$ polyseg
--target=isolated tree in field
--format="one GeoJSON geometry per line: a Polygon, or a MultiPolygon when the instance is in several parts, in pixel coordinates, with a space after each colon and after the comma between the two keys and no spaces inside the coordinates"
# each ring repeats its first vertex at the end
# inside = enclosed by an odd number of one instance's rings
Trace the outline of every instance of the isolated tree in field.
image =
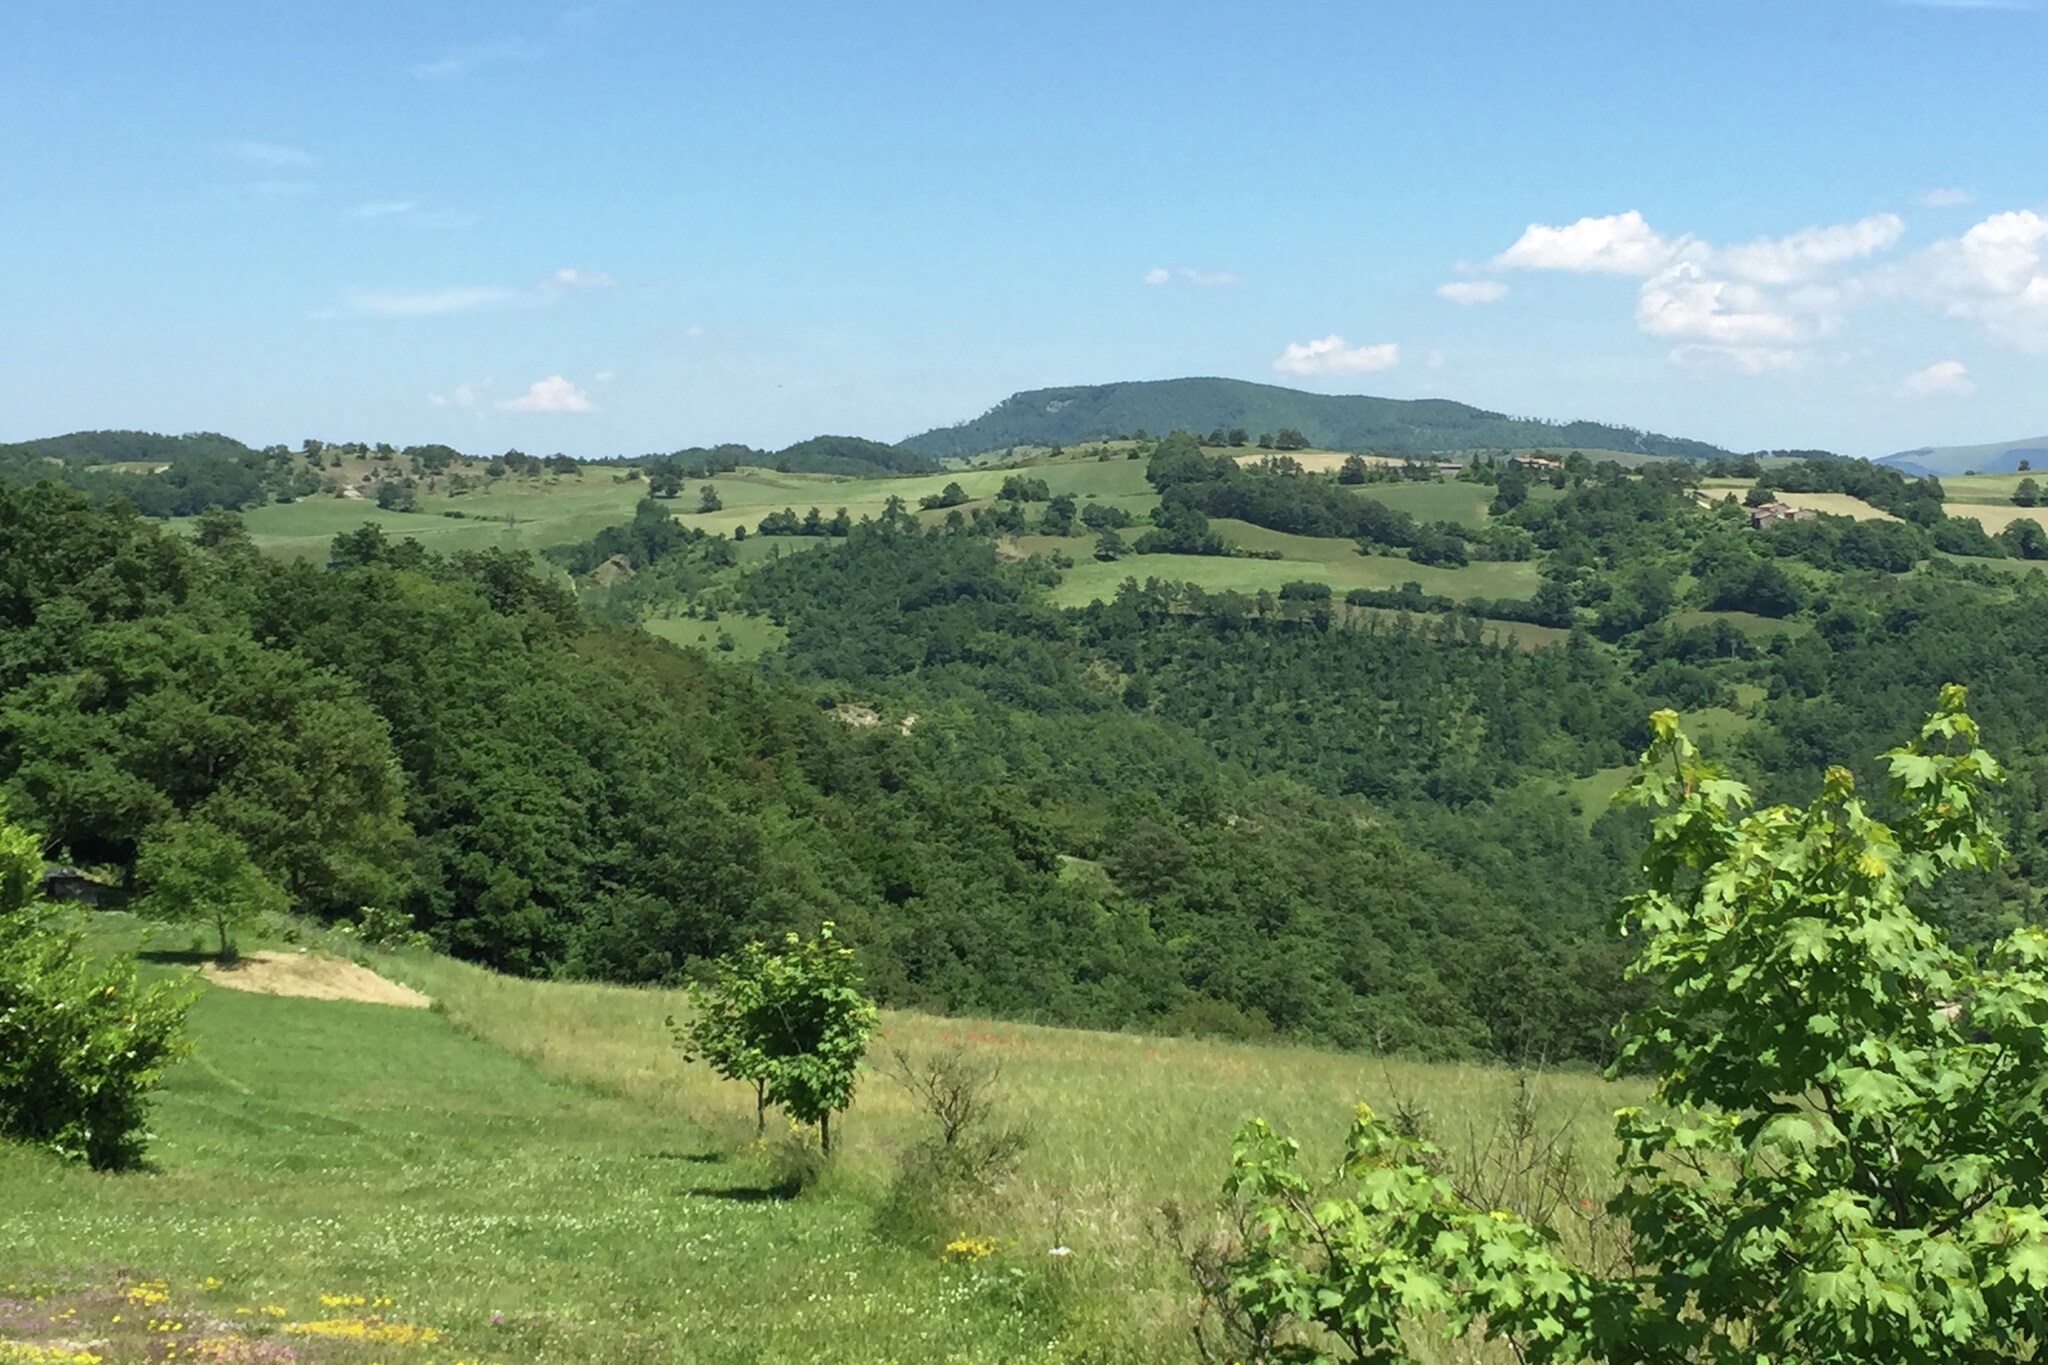
{"type": "Polygon", "coordinates": [[[850,1104],[867,1041],[876,1023],[876,1006],[862,993],[852,951],[837,941],[830,921],[812,939],[788,933],[777,950],[752,942],[735,957],[720,960],[711,986],[692,989],[693,1019],[675,1032],[688,1057],[702,1057],[726,1078],[752,1081],[756,1088],[758,1133],[768,1104],[779,1105],[800,1122],[817,1125],[823,1151],[831,1152],[831,1115],[850,1104]]]}
{"type": "Polygon", "coordinates": [[[1357,485],[1365,483],[1368,475],[1367,466],[1363,458],[1355,454],[1346,457],[1338,471],[1338,483],[1346,485],[1357,485]]]}
{"type": "Polygon", "coordinates": [[[722,1078],[750,1083],[755,1090],[757,1137],[764,1133],[768,1103],[768,1064],[755,1036],[755,1020],[759,1017],[766,950],[759,942],[749,944],[736,956],[718,960],[710,983],[692,983],[688,991],[692,1009],[687,1024],[679,1024],[672,1015],[666,1022],[686,1062],[702,1060],[722,1078]]]}
{"type": "Polygon", "coordinates": [[[201,819],[173,818],[153,826],[145,835],[138,850],[135,873],[147,891],[136,907],[144,916],[165,922],[208,926],[217,934],[219,959],[225,963],[236,958],[233,932],[252,926],[267,914],[281,913],[288,906],[284,893],[253,863],[241,839],[201,819]]]}
{"type": "Polygon", "coordinates": [[[697,511],[701,514],[717,512],[723,509],[723,503],[714,485],[708,483],[701,486],[697,511]]]}
{"type": "Polygon", "coordinates": [[[63,929],[52,910],[36,901],[43,867],[39,839],[6,821],[0,809],[0,1139],[32,1143],[103,1170],[131,1166],[140,1159],[146,1137],[146,1098],[165,1065],[183,1051],[182,1022],[189,1000],[171,983],[139,987],[132,958],[109,960],[86,954],[77,934],[63,929]]]}
{"type": "Polygon", "coordinates": [[[1623,903],[1617,927],[1644,940],[1635,973],[1658,987],[1658,1004],[1624,1023],[1622,1060],[1658,1075],[1652,1105],[1618,1112],[1619,1188],[1606,1210],[1630,1232],[1631,1255],[1619,1269],[1574,1265],[1550,1228],[1464,1196],[1427,1144],[1398,1135],[1361,1105],[1337,1174],[1319,1181],[1297,1171],[1298,1146],[1257,1120],[1238,1134],[1229,1185],[1247,1235],[1204,1279],[1232,1352],[1245,1359],[1408,1361],[1412,1342],[1431,1332],[1504,1340],[1526,1362],[1989,1362],[2036,1358],[2048,1286],[2048,1123],[2040,1099],[2048,1062],[2048,930],[2026,926],[1979,958],[1956,950],[1907,904],[1945,874],[1989,868],[2003,851],[1989,820],[1988,789],[2003,776],[1951,686],[1914,742],[1888,753],[1891,822],[1880,820],[1844,768],[1830,768],[1812,805],[1752,810],[1749,791],[1701,758],[1668,711],[1652,716],[1653,740],[1629,797],[1655,814],[1642,891],[1623,903]]]}
{"type": "Polygon", "coordinates": [[[2041,491],[2038,482],[2031,478],[2023,478],[2017,484],[2011,496],[2013,505],[2030,508],[2039,505],[2041,498],[2041,491]]]}

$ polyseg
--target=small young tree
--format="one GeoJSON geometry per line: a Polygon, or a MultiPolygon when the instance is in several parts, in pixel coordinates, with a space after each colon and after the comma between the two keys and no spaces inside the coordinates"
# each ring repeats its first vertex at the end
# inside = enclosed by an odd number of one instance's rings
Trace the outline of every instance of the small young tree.
{"type": "Polygon", "coordinates": [[[778,951],[751,942],[737,956],[720,960],[710,986],[692,989],[693,1017],[687,1026],[668,1021],[688,1059],[702,1058],[724,1077],[754,1083],[757,1103],[757,1132],[763,1130],[767,1105],[779,1105],[798,1121],[818,1125],[822,1150],[831,1151],[831,1115],[850,1104],[867,1042],[876,1022],[876,1006],[862,994],[852,952],[836,940],[832,923],[826,922],[813,940],[788,933],[778,951]]]}
{"type": "Polygon", "coordinates": [[[147,891],[135,908],[146,917],[167,922],[210,925],[217,932],[219,961],[229,963],[237,956],[232,933],[257,923],[265,914],[282,913],[287,907],[287,896],[252,862],[241,839],[199,818],[173,818],[152,826],[140,843],[135,874],[147,891]]]}
{"type": "Polygon", "coordinates": [[[1751,810],[1749,792],[1700,757],[1669,712],[1658,712],[1632,800],[1656,813],[1643,890],[1623,904],[1618,927],[1644,940],[1635,972],[1660,986],[1659,1004],[1622,1026],[1623,1058],[1658,1074],[1652,1105],[1618,1112],[1620,1188],[1606,1208],[1629,1231],[1629,1257],[1613,1268],[1572,1262],[1549,1227],[1460,1191],[1425,1144],[1393,1132],[1361,1105],[1338,1173],[1317,1181],[1297,1171],[1298,1147],[1257,1120],[1238,1135],[1229,1188],[1241,1215],[1242,1243],[1200,1263],[1218,1348],[1245,1359],[1410,1361],[1411,1343],[1432,1330],[1502,1340],[1529,1362],[1990,1362],[2036,1358],[2048,1285],[2048,1126],[2039,1101],[2048,1065],[2048,930],[2021,928],[1980,960],[1955,950],[1906,903],[1946,873],[1988,867],[2001,853],[1985,794],[2001,774],[1951,686],[1915,742],[1886,754],[1896,818],[1880,821],[1843,768],[1830,768],[1812,805],[1751,810]]]}
{"type": "Polygon", "coordinates": [[[767,1059],[753,1038],[752,1023],[759,1013],[765,954],[763,944],[749,943],[736,958],[722,958],[715,964],[712,982],[690,984],[691,1018],[681,1025],[672,1015],[666,1022],[686,1062],[702,1060],[724,1079],[748,1082],[755,1088],[757,1137],[765,1133],[765,1115],[769,1104],[767,1059]]]}
{"type": "Polygon", "coordinates": [[[782,950],[762,957],[761,998],[748,1026],[768,1064],[767,1097],[801,1122],[817,1124],[823,1152],[831,1151],[831,1114],[844,1110],[852,1100],[861,1061],[877,1019],[876,1006],[859,989],[861,983],[851,950],[835,940],[833,924],[825,922],[815,939],[786,934],[782,950]]]}
{"type": "Polygon", "coordinates": [[[96,962],[37,898],[42,869],[39,840],[7,822],[0,810],[0,1138],[31,1143],[103,1170],[131,1166],[141,1158],[145,1141],[146,1099],[165,1065],[183,1052],[182,1023],[190,999],[174,984],[139,987],[132,958],[96,962]]]}

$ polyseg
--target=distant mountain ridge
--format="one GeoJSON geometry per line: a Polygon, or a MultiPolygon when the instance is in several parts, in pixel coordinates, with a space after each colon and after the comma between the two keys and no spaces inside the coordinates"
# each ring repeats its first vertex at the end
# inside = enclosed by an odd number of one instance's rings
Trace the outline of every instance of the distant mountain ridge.
{"type": "Polygon", "coordinates": [[[1067,445],[1143,430],[1156,435],[1179,427],[1203,433],[1241,427],[1254,436],[1295,428],[1319,448],[1416,455],[1463,450],[1540,447],[1608,449],[1699,461],[1733,453],[1711,444],[1590,421],[1556,422],[1515,418],[1444,399],[1401,400],[1357,395],[1327,395],[1223,378],[1191,378],[1040,389],[1016,393],[976,419],[908,437],[901,447],[934,458],[953,458],[1019,445],[1067,445]]]}
{"type": "Polygon", "coordinates": [[[2030,469],[2048,469],[2048,435],[2011,441],[1969,446],[1925,447],[1904,451],[1874,461],[1914,476],[1951,476],[1973,471],[1983,473],[2004,473],[2017,471],[2022,460],[2028,461],[2030,469]]]}

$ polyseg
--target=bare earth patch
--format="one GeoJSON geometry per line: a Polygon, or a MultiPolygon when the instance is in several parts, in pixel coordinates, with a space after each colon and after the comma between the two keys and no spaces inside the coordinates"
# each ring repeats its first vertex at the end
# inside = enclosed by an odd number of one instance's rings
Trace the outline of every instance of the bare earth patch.
{"type": "Polygon", "coordinates": [[[410,1008],[429,1008],[432,1002],[427,996],[347,960],[323,954],[261,951],[243,956],[230,966],[209,963],[201,969],[209,981],[234,989],[267,994],[325,1000],[346,1000],[410,1008]]]}

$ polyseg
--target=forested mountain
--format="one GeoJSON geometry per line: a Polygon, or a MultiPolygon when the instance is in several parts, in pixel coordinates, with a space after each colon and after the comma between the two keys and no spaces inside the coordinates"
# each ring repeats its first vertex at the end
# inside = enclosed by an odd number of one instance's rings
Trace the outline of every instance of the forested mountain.
{"type": "Polygon", "coordinates": [[[1876,462],[1915,476],[1952,476],[1974,471],[1981,473],[2009,473],[2025,468],[2048,469],[2048,435],[2010,441],[1968,446],[1922,447],[1888,456],[1876,462]]]}
{"type": "Polygon", "coordinates": [[[1399,400],[1353,395],[1321,395],[1232,379],[1190,378],[1033,390],[1011,396],[979,418],[913,436],[900,443],[906,448],[935,458],[958,457],[1020,445],[1064,445],[1144,431],[1157,435],[1178,428],[1199,431],[1242,429],[1254,436],[1293,429],[1321,448],[1399,454],[1542,447],[1619,450],[1655,456],[1701,460],[1730,453],[1709,444],[1589,421],[1553,422],[1513,418],[1449,400],[1399,400]]]}

